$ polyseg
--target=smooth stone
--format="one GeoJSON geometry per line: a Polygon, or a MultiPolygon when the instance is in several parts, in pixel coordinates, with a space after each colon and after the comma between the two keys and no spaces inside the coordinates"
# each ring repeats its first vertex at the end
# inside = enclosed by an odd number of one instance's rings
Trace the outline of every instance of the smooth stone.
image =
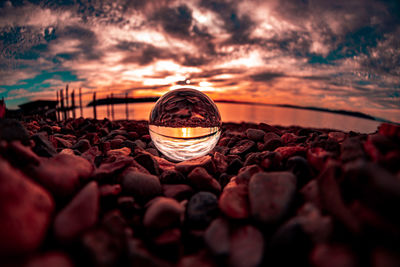
{"type": "Polygon", "coordinates": [[[41,158],[31,150],[31,148],[23,145],[20,141],[12,141],[8,143],[3,143],[7,146],[3,148],[0,144],[0,153],[6,158],[14,164],[22,167],[26,167],[26,166],[31,164],[36,166],[40,164],[41,158]]]}
{"type": "Polygon", "coordinates": [[[122,175],[122,186],[123,190],[128,194],[132,195],[137,201],[145,202],[161,194],[162,192],[162,187],[158,177],[153,175],[127,169],[122,175]]]}
{"type": "Polygon", "coordinates": [[[145,168],[152,174],[155,175],[159,175],[160,173],[160,169],[158,163],[150,153],[145,153],[147,154],[141,154],[134,157],[134,160],[144,167],[145,168]]]}
{"type": "Polygon", "coordinates": [[[85,253],[84,256],[88,258],[91,266],[117,266],[121,259],[124,255],[125,246],[124,239],[117,236],[107,231],[103,228],[95,228],[84,233],[81,239],[81,244],[82,248],[85,253]]]}
{"type": "Polygon", "coordinates": [[[9,142],[16,140],[19,140],[22,144],[27,145],[31,144],[30,143],[29,139],[29,135],[27,131],[23,125],[18,121],[13,119],[0,119],[0,141],[3,140],[9,142]]]}
{"type": "Polygon", "coordinates": [[[240,184],[240,185],[225,188],[223,191],[219,200],[219,207],[222,212],[227,216],[234,219],[244,219],[249,217],[249,211],[250,209],[248,197],[248,190],[247,185],[240,184]]]}
{"type": "Polygon", "coordinates": [[[342,162],[348,162],[353,161],[359,159],[364,159],[365,157],[365,153],[363,149],[363,145],[358,137],[349,137],[351,138],[346,138],[341,145],[341,158],[342,162]]]}
{"type": "Polygon", "coordinates": [[[250,152],[254,151],[256,148],[256,143],[253,141],[244,139],[235,144],[235,146],[230,150],[230,154],[232,154],[241,156],[245,155],[250,152]]]}
{"type": "Polygon", "coordinates": [[[262,149],[264,151],[273,151],[277,148],[283,145],[283,144],[280,138],[275,138],[277,139],[271,139],[267,141],[263,144],[262,149]]]}
{"type": "Polygon", "coordinates": [[[298,155],[300,156],[305,155],[306,149],[305,147],[295,146],[285,146],[283,147],[279,147],[274,150],[274,152],[277,152],[281,154],[283,160],[291,157],[294,156],[298,155]]]}
{"type": "Polygon", "coordinates": [[[176,200],[181,201],[185,199],[189,199],[194,193],[194,191],[192,187],[186,184],[164,184],[162,185],[163,191],[163,193],[166,197],[171,198],[178,199],[176,200]]]}
{"type": "Polygon", "coordinates": [[[93,181],[85,186],[57,215],[54,221],[54,234],[57,240],[64,242],[68,242],[73,240],[83,233],[86,230],[93,226],[98,221],[99,207],[99,198],[100,196],[97,182],[93,181]]]}
{"type": "Polygon", "coordinates": [[[347,206],[343,198],[337,179],[336,174],[340,172],[341,167],[339,163],[332,160],[327,162],[324,170],[320,174],[317,179],[318,188],[322,207],[330,214],[334,216],[336,220],[342,223],[353,233],[359,234],[361,230],[361,226],[359,222],[351,211],[347,206]]]}
{"type": "Polygon", "coordinates": [[[54,202],[52,197],[47,191],[17,170],[10,166],[9,163],[0,158],[0,255],[7,256],[31,252],[38,248],[44,239],[51,220],[52,214],[54,210],[54,202]]]}
{"type": "Polygon", "coordinates": [[[117,157],[126,157],[130,155],[131,151],[131,149],[127,147],[121,147],[123,148],[116,149],[112,149],[108,151],[107,152],[107,156],[111,157],[112,156],[119,158],[117,157]]]}
{"type": "Polygon", "coordinates": [[[239,171],[237,177],[236,182],[239,184],[245,184],[247,185],[249,183],[250,179],[254,174],[262,171],[262,170],[258,165],[254,164],[255,165],[250,165],[242,167],[239,171]]]}
{"type": "Polygon", "coordinates": [[[48,139],[45,135],[45,133],[39,133],[35,134],[30,138],[34,141],[35,145],[33,148],[33,151],[38,155],[44,157],[51,157],[57,154],[57,153],[53,145],[48,139]]]}
{"type": "Polygon", "coordinates": [[[264,143],[269,141],[272,140],[276,139],[280,139],[281,137],[275,133],[271,132],[267,132],[267,134],[266,132],[263,139],[264,143]]]}
{"type": "Polygon", "coordinates": [[[307,154],[307,160],[310,165],[315,169],[319,171],[322,171],[320,170],[324,169],[325,164],[329,158],[333,158],[333,153],[327,151],[320,147],[316,147],[308,149],[307,154]]]}
{"type": "Polygon", "coordinates": [[[66,253],[59,251],[48,251],[50,252],[46,252],[43,254],[37,255],[30,259],[28,261],[24,266],[25,267],[56,267],[54,266],[61,267],[73,267],[75,266],[70,258],[66,253]]]}
{"type": "Polygon", "coordinates": [[[290,172],[268,172],[270,173],[261,172],[252,176],[252,177],[249,183],[249,197],[251,212],[252,215],[256,220],[265,224],[271,224],[279,222],[288,212],[295,197],[296,185],[296,177],[290,172]]]}
{"type": "Polygon", "coordinates": [[[288,144],[293,144],[297,142],[295,141],[297,141],[299,137],[296,135],[292,133],[286,133],[281,136],[281,138],[282,142],[287,145],[288,144]]]}
{"type": "Polygon", "coordinates": [[[215,173],[216,168],[213,161],[211,156],[210,155],[207,155],[200,157],[180,162],[175,165],[176,170],[184,174],[187,174],[197,167],[202,167],[208,171],[210,173],[215,173]]]}
{"type": "Polygon", "coordinates": [[[91,175],[93,171],[93,165],[85,159],[81,157],[69,154],[61,153],[49,159],[43,158],[41,161],[40,165],[33,169],[33,176],[57,197],[65,197],[70,196],[76,192],[80,188],[81,182],[87,180],[91,175]]]}
{"type": "Polygon", "coordinates": [[[221,187],[218,181],[211,176],[204,168],[200,167],[197,167],[191,171],[188,175],[187,177],[190,184],[195,188],[200,191],[209,191],[213,193],[218,194],[221,192],[221,187]]]}
{"type": "Polygon", "coordinates": [[[247,137],[251,140],[255,141],[259,141],[263,140],[265,133],[263,130],[256,129],[252,128],[248,128],[245,133],[247,137]]]}
{"type": "Polygon", "coordinates": [[[214,255],[219,256],[228,256],[230,249],[230,235],[229,222],[222,218],[214,219],[207,229],[204,235],[204,240],[207,246],[214,255]]]}
{"type": "Polygon", "coordinates": [[[85,139],[81,139],[70,148],[72,149],[76,149],[83,153],[84,152],[88,150],[91,146],[89,140],[85,139]]]}
{"type": "Polygon", "coordinates": [[[219,209],[218,208],[218,201],[217,197],[213,194],[209,192],[198,192],[190,198],[186,208],[186,220],[189,225],[194,228],[198,228],[203,229],[207,227],[210,223],[218,214],[219,209]]]}
{"type": "Polygon", "coordinates": [[[239,228],[234,231],[231,237],[231,244],[229,259],[228,261],[230,266],[237,267],[253,267],[260,266],[263,259],[264,245],[264,239],[262,234],[256,227],[249,225],[239,227],[239,228]]]}
{"type": "Polygon", "coordinates": [[[378,128],[378,132],[383,135],[390,138],[400,140],[400,126],[395,124],[387,123],[382,123],[378,128]]]}
{"type": "MultiPolygon", "coordinates": [[[[97,168],[95,170],[92,176],[96,180],[105,180],[111,178],[118,173],[123,172],[121,171],[128,167],[132,165],[133,159],[129,158],[121,158],[113,162],[107,163],[103,163],[97,168]]],[[[144,173],[148,173],[146,169],[144,173]]]]}
{"type": "Polygon", "coordinates": [[[183,207],[175,199],[164,197],[157,197],[147,209],[144,215],[143,221],[143,225],[147,228],[154,229],[163,229],[179,225],[180,219],[184,211],[183,207]]]}
{"type": "Polygon", "coordinates": [[[357,256],[352,252],[350,248],[345,245],[333,244],[325,244],[317,244],[314,248],[310,255],[310,262],[312,266],[319,267],[344,266],[342,267],[353,267],[360,266],[357,261],[357,256]]]}
{"type": "Polygon", "coordinates": [[[213,156],[213,158],[216,168],[219,173],[223,173],[226,172],[228,165],[226,156],[219,152],[215,152],[213,156]]]}
{"type": "Polygon", "coordinates": [[[237,174],[239,170],[243,167],[243,163],[240,159],[236,158],[229,163],[229,164],[226,171],[229,174],[237,174]]]}
{"type": "Polygon", "coordinates": [[[182,184],[187,182],[187,180],[183,174],[175,170],[167,170],[162,173],[159,178],[160,178],[160,182],[163,184],[182,184]]]}
{"type": "Polygon", "coordinates": [[[300,187],[304,185],[309,181],[311,180],[312,176],[311,170],[309,165],[307,161],[304,157],[298,156],[293,156],[288,159],[286,163],[286,169],[290,171],[297,177],[297,181],[298,187],[300,187]]]}

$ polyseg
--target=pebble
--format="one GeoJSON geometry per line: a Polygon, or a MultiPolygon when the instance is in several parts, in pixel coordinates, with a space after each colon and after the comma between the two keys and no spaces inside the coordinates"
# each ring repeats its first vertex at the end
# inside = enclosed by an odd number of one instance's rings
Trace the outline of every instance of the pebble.
{"type": "Polygon", "coordinates": [[[173,226],[179,226],[180,219],[184,211],[183,207],[175,200],[171,198],[163,197],[159,197],[154,199],[151,204],[147,209],[144,215],[143,221],[143,225],[147,228],[154,229],[164,229],[169,228],[173,226]]]}
{"type": "Polygon", "coordinates": [[[84,152],[88,150],[91,147],[90,142],[90,141],[86,139],[81,139],[71,147],[71,149],[75,149],[78,150],[83,153],[84,152]]]}
{"type": "Polygon", "coordinates": [[[257,141],[255,142],[263,140],[265,133],[263,130],[256,129],[252,128],[248,128],[245,133],[248,139],[249,138],[250,140],[257,141]]]}
{"type": "Polygon", "coordinates": [[[213,156],[213,158],[216,168],[219,173],[223,173],[226,172],[228,165],[226,156],[219,152],[215,152],[213,156]]]}
{"type": "Polygon", "coordinates": [[[271,224],[279,222],[288,212],[294,199],[296,187],[296,177],[290,172],[272,172],[268,173],[262,172],[254,175],[249,182],[249,198],[252,217],[258,221],[265,224],[271,224]]]}
{"type": "Polygon", "coordinates": [[[145,153],[147,154],[141,154],[134,157],[134,160],[137,162],[149,171],[151,174],[155,175],[159,175],[160,173],[160,169],[158,163],[154,158],[154,156],[149,153],[145,153]]]}
{"type": "Polygon", "coordinates": [[[62,267],[73,267],[74,265],[68,254],[65,253],[60,251],[51,251],[38,255],[37,255],[30,259],[28,261],[24,266],[25,267],[55,267],[53,266],[62,267]]]}
{"type": "Polygon", "coordinates": [[[207,229],[204,235],[204,240],[207,246],[214,255],[219,256],[228,256],[230,251],[230,235],[229,222],[222,218],[214,219],[207,229]]]}
{"type": "Polygon", "coordinates": [[[302,187],[303,186],[312,179],[312,173],[309,165],[307,160],[303,157],[299,156],[293,156],[288,159],[286,163],[286,169],[290,171],[296,176],[298,188],[302,187]]]}
{"type": "Polygon", "coordinates": [[[96,182],[92,181],[85,186],[56,216],[54,222],[54,234],[57,239],[62,242],[69,242],[73,240],[83,233],[86,230],[95,225],[98,219],[99,209],[99,189],[96,182]]]}
{"type": "Polygon", "coordinates": [[[160,182],[163,184],[179,184],[186,183],[187,181],[184,175],[181,173],[175,170],[169,170],[162,172],[162,174],[160,176],[160,182]]]}
{"type": "Polygon", "coordinates": [[[230,162],[226,170],[227,173],[230,174],[237,174],[239,170],[243,167],[243,163],[240,159],[236,158],[230,162]]]}
{"type": "Polygon", "coordinates": [[[167,197],[177,199],[175,200],[181,201],[187,199],[189,199],[194,193],[194,191],[192,187],[188,185],[184,184],[163,184],[162,186],[163,190],[163,194],[167,197]]]}
{"type": "Polygon", "coordinates": [[[19,121],[12,119],[0,119],[0,141],[3,140],[7,142],[10,142],[16,140],[21,142],[21,143],[25,145],[29,145],[30,144],[28,131],[24,128],[24,127],[19,121]]]}
{"type": "Polygon", "coordinates": [[[202,167],[208,171],[210,173],[215,173],[216,168],[211,156],[209,155],[208,155],[180,162],[175,165],[176,170],[184,174],[187,174],[197,167],[202,167]]]}
{"type": "Polygon", "coordinates": [[[142,202],[146,202],[151,199],[161,194],[162,192],[162,187],[158,177],[153,175],[127,169],[122,175],[122,188],[124,192],[133,196],[137,200],[142,202]]]}
{"type": "Polygon", "coordinates": [[[218,194],[221,192],[221,187],[217,180],[210,175],[204,168],[200,167],[197,167],[191,171],[188,175],[187,178],[189,183],[195,188],[199,191],[208,191],[213,193],[218,194]]]}
{"type": "Polygon", "coordinates": [[[256,148],[256,144],[254,141],[245,139],[238,142],[235,146],[231,148],[230,153],[231,154],[242,156],[243,156],[248,153],[254,151],[256,148]]]}
{"type": "Polygon", "coordinates": [[[81,240],[81,247],[84,252],[83,256],[89,260],[90,265],[99,266],[115,266],[119,264],[120,258],[124,256],[123,252],[125,248],[124,241],[102,228],[98,228],[87,231],[82,237],[81,240]]]}
{"type": "Polygon", "coordinates": [[[240,227],[234,231],[231,237],[231,243],[229,259],[229,265],[235,267],[253,267],[260,266],[263,258],[264,246],[264,239],[262,233],[258,229],[253,226],[249,225],[245,225],[240,227]]]}
{"type": "Polygon", "coordinates": [[[38,155],[44,157],[51,157],[55,155],[57,153],[54,147],[50,141],[47,138],[44,133],[37,133],[39,134],[35,134],[30,138],[34,141],[35,145],[33,148],[33,151],[38,155]]]}
{"type": "Polygon", "coordinates": [[[11,256],[34,251],[39,247],[44,239],[51,221],[52,214],[55,206],[52,196],[44,189],[26,177],[20,172],[12,167],[0,157],[0,256],[11,256]]]}
{"type": "Polygon", "coordinates": [[[186,208],[186,218],[187,222],[191,227],[203,229],[207,227],[211,222],[218,214],[218,201],[217,197],[213,194],[209,192],[198,192],[190,198],[186,208]]]}
{"type": "Polygon", "coordinates": [[[300,155],[301,156],[305,154],[306,150],[306,148],[305,147],[297,146],[286,146],[282,147],[279,147],[274,150],[274,152],[277,152],[281,154],[283,160],[293,156],[298,155],[300,155]]]}
{"type": "Polygon", "coordinates": [[[225,188],[222,193],[219,199],[219,208],[224,214],[230,218],[237,219],[244,219],[249,217],[249,209],[250,211],[248,196],[248,190],[247,185],[239,184],[240,185],[225,188]]]}
{"type": "Polygon", "coordinates": [[[241,168],[238,173],[236,181],[239,184],[245,184],[247,185],[249,183],[250,179],[254,174],[262,171],[262,170],[258,165],[254,164],[255,165],[249,165],[241,168]]]}
{"type": "Polygon", "coordinates": [[[332,267],[337,266],[350,267],[354,267],[359,266],[356,259],[356,255],[354,255],[350,249],[343,245],[317,244],[311,253],[310,258],[311,264],[316,267],[332,267]]]}
{"type": "Polygon", "coordinates": [[[42,158],[40,165],[33,168],[33,176],[43,185],[56,196],[61,198],[70,196],[76,192],[81,186],[81,182],[87,180],[91,175],[93,171],[93,166],[85,159],[81,157],[69,154],[61,153],[51,158],[42,158]]]}

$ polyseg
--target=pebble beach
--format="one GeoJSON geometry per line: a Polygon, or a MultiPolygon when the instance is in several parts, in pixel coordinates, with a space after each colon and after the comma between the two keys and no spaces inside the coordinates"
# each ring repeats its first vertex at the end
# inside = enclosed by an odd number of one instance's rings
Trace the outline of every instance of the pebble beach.
{"type": "Polygon", "coordinates": [[[0,266],[232,266],[236,267],[269,266],[362,266],[381,267],[400,266],[400,126],[386,123],[380,125],[375,133],[365,134],[324,129],[273,126],[263,123],[223,123],[221,137],[216,147],[207,155],[178,163],[169,161],[158,152],[150,138],[146,121],[115,121],[78,118],[59,122],[47,120],[34,120],[27,122],[5,119],[0,120],[0,266]]]}

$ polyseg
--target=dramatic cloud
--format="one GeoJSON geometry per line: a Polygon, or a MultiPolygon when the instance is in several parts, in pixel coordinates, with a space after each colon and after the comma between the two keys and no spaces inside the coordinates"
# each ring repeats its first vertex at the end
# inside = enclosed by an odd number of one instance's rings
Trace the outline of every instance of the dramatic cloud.
{"type": "Polygon", "coordinates": [[[95,90],[101,98],[112,91],[118,94],[128,92],[133,96],[151,96],[160,95],[171,89],[189,85],[205,91],[215,99],[242,100],[269,103],[280,103],[359,111],[400,122],[400,3],[396,0],[339,0],[335,1],[325,0],[304,1],[292,0],[255,0],[249,1],[227,0],[192,0],[188,1],[172,0],[123,0],[111,1],[67,0],[16,0],[0,2],[0,96],[6,99],[8,106],[13,107],[31,99],[55,97],[55,91],[62,88],[68,83],[72,89],[81,87],[87,97],[95,90]]]}

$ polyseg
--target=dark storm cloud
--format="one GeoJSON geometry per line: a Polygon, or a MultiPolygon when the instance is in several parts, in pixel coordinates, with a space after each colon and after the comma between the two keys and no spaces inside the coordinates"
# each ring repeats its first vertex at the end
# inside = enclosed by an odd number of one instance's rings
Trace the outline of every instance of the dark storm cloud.
{"type": "MultiPolygon", "coordinates": [[[[150,44],[140,43],[132,43],[129,49],[127,50],[131,52],[125,53],[126,56],[122,59],[121,63],[137,63],[140,65],[147,65],[155,61],[162,59],[167,59],[174,58],[174,55],[168,50],[159,48],[150,44]]],[[[122,48],[120,44],[118,48],[122,48]]],[[[126,43],[122,45],[127,45],[126,43]]]]}
{"type": "Polygon", "coordinates": [[[73,26],[68,26],[61,30],[57,37],[64,40],[71,39],[79,41],[79,45],[77,47],[78,51],[72,54],[70,59],[81,57],[91,60],[100,59],[101,57],[100,53],[96,48],[98,44],[98,40],[96,34],[91,30],[87,28],[82,27],[78,25],[71,25],[73,26]]]}
{"type": "Polygon", "coordinates": [[[176,7],[164,7],[157,11],[154,15],[154,20],[159,21],[166,32],[173,35],[184,36],[189,36],[190,30],[192,23],[192,11],[185,5],[180,5],[176,7]]]}
{"type": "Polygon", "coordinates": [[[233,1],[209,0],[200,0],[200,6],[211,10],[217,14],[224,22],[224,29],[232,35],[228,43],[238,44],[251,42],[249,38],[249,33],[250,35],[252,29],[255,25],[251,19],[249,14],[242,15],[240,16],[237,9],[237,3],[233,1]]]}
{"type": "Polygon", "coordinates": [[[286,76],[284,75],[286,74],[275,72],[263,72],[261,73],[255,74],[250,76],[250,77],[253,81],[260,82],[269,82],[273,80],[278,78],[286,76]]]}

